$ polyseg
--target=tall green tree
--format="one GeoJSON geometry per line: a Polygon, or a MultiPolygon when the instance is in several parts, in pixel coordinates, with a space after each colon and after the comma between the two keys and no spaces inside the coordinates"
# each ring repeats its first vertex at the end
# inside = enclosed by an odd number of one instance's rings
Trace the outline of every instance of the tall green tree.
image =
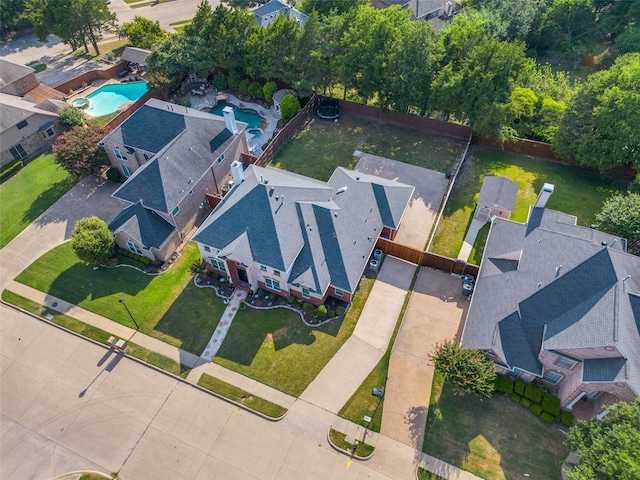
{"type": "Polygon", "coordinates": [[[597,39],[603,36],[602,28],[596,21],[596,12],[594,6],[594,0],[553,0],[547,9],[542,13],[539,25],[537,45],[543,48],[549,48],[561,51],[577,59],[585,51],[585,46],[590,39],[597,39]]]}
{"type": "Polygon", "coordinates": [[[98,41],[102,38],[103,34],[116,31],[116,15],[109,10],[106,0],[28,0],[27,7],[29,11],[29,17],[34,27],[36,35],[40,41],[45,43],[48,35],[55,34],[74,49],[84,46],[86,52],[88,52],[88,44],[92,45],[96,53],[99,54],[98,41]]]}
{"type": "Polygon", "coordinates": [[[301,0],[296,7],[302,11],[310,15],[314,11],[322,18],[332,15],[340,15],[358,9],[359,7],[368,4],[367,0],[301,0]]]}
{"type": "Polygon", "coordinates": [[[601,419],[593,419],[586,421],[578,421],[568,432],[566,442],[567,447],[576,452],[580,462],[568,472],[568,477],[572,480],[634,480],[640,478],[640,416],[640,397],[632,403],[621,402],[610,407],[606,416],[601,419]]]}
{"type": "Polygon", "coordinates": [[[127,38],[131,46],[150,50],[153,46],[166,37],[167,33],[160,25],[159,21],[153,21],[141,16],[135,16],[131,22],[124,23],[117,31],[120,38],[127,38]]]}
{"type": "Polygon", "coordinates": [[[114,236],[104,221],[94,216],[81,219],[76,224],[72,233],[71,242],[71,248],[81,261],[91,264],[100,264],[105,262],[113,254],[114,246],[114,236]]]}
{"type": "Polygon", "coordinates": [[[525,41],[539,13],[539,2],[532,0],[471,0],[468,5],[481,11],[490,24],[490,29],[502,40],[512,40],[519,39],[525,41]]]}
{"type": "Polygon", "coordinates": [[[596,216],[596,221],[599,229],[608,233],[625,238],[630,241],[635,240],[640,240],[640,194],[632,193],[628,193],[624,195],[619,194],[610,198],[605,201],[601,210],[596,216]]]}
{"type": "Polygon", "coordinates": [[[555,148],[561,156],[581,164],[598,168],[602,170],[625,165],[640,168],[640,90],[640,53],[630,53],[618,58],[610,69],[592,74],[578,90],[567,107],[556,137],[555,148]]]}
{"type": "Polygon", "coordinates": [[[24,0],[3,0],[0,4],[0,32],[3,36],[21,27],[25,27],[29,24],[27,8],[24,0]]]}

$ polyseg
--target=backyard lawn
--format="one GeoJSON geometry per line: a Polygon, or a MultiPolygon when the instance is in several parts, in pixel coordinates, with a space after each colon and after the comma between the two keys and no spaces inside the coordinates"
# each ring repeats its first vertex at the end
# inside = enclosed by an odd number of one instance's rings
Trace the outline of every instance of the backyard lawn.
{"type": "Polygon", "coordinates": [[[528,477],[534,479],[561,479],[561,465],[569,453],[563,444],[564,436],[563,432],[545,423],[527,409],[506,397],[493,397],[482,401],[470,396],[454,396],[448,386],[443,387],[441,374],[435,373],[423,447],[423,452],[471,472],[483,478],[497,480],[528,477]]]}
{"type": "Polygon", "coordinates": [[[38,259],[17,277],[15,280],[128,326],[134,326],[126,310],[118,301],[124,297],[127,306],[140,326],[141,331],[195,354],[200,355],[208,342],[224,310],[224,303],[209,289],[200,289],[193,285],[189,265],[200,256],[196,244],[188,244],[181,256],[171,268],[161,275],[151,276],[131,268],[100,268],[96,270],[79,261],[68,242],[53,249],[38,259]]]}
{"type": "MultiPolygon", "coordinates": [[[[549,208],[577,216],[579,225],[587,226],[595,222],[595,216],[600,210],[604,200],[615,193],[625,190],[631,179],[560,164],[489,148],[475,148],[467,159],[457,180],[437,230],[430,251],[454,258],[457,256],[476,205],[484,175],[497,175],[506,177],[516,182],[520,186],[514,211],[510,219],[519,222],[525,222],[528,212],[529,206],[533,204],[544,182],[555,184],[555,189],[547,204],[549,208]]],[[[481,257],[481,248],[474,257],[470,258],[471,263],[478,262],[481,257]]]]}
{"type": "Polygon", "coordinates": [[[354,329],[365,302],[374,283],[374,279],[364,278],[344,319],[335,321],[318,328],[307,327],[295,312],[282,308],[263,310],[248,308],[239,310],[214,361],[216,363],[294,396],[299,396],[349,337],[354,329]]]}
{"type": "Polygon", "coordinates": [[[275,158],[271,165],[277,167],[324,181],[328,180],[337,166],[353,168],[357,162],[352,153],[358,150],[445,173],[450,171],[456,160],[462,153],[466,143],[460,140],[387,124],[383,125],[371,120],[350,116],[342,116],[338,124],[314,119],[299,133],[295,136],[275,158]]]}
{"type": "Polygon", "coordinates": [[[61,167],[55,163],[55,155],[49,152],[33,160],[15,175],[0,186],[0,238],[0,248],[2,248],[69,190],[73,187],[76,181],[61,167]]]}

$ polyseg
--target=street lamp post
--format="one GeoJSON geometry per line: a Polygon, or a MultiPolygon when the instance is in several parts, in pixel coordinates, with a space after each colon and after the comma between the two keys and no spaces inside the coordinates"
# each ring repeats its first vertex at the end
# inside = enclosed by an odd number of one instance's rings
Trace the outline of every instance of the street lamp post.
{"type": "Polygon", "coordinates": [[[122,303],[132,320],[136,327],[136,330],[139,330],[139,326],[135,319],[128,308],[125,302],[125,299],[120,297],[119,302],[122,303]]]}

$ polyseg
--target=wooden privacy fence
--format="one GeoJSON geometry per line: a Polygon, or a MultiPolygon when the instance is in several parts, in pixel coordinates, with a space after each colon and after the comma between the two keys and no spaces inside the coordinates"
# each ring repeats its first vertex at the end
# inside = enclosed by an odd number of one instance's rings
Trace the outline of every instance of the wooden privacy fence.
{"type": "Polygon", "coordinates": [[[103,70],[97,69],[86,72],[74,78],[55,87],[55,89],[65,94],[68,94],[70,90],[77,90],[82,88],[83,84],[88,84],[95,80],[102,79],[110,79],[127,69],[126,62],[122,62],[103,70]]]}
{"type": "Polygon", "coordinates": [[[376,248],[380,249],[386,254],[399,258],[414,264],[439,270],[447,273],[451,273],[459,275],[467,274],[471,274],[477,277],[479,269],[479,267],[463,261],[428,252],[415,249],[414,248],[399,244],[384,238],[379,238],[376,244],[376,248]]]}

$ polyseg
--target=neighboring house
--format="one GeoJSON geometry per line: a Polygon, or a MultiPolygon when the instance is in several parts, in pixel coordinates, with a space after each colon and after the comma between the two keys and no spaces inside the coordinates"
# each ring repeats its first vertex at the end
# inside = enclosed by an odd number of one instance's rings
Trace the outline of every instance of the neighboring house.
{"type": "Polygon", "coordinates": [[[243,181],[235,186],[198,230],[193,239],[199,246],[202,256],[214,271],[228,276],[235,285],[255,291],[260,288],[286,296],[291,295],[317,305],[323,304],[328,296],[350,301],[357,288],[378,238],[383,231],[395,231],[399,226],[414,189],[410,186],[363,173],[337,168],[327,183],[271,167],[264,168],[251,165],[245,171],[233,169],[239,175],[243,175],[243,181]]]}
{"type": "Polygon", "coordinates": [[[166,260],[191,231],[211,210],[207,201],[207,195],[219,195],[228,178],[230,165],[248,151],[245,133],[246,124],[235,120],[232,108],[225,109],[223,117],[183,107],[154,99],[150,100],[102,140],[101,144],[105,149],[112,163],[129,179],[112,195],[130,204],[109,225],[114,232],[119,246],[154,260],[166,260]]]}
{"type": "Polygon", "coordinates": [[[23,96],[30,91],[37,87],[39,83],[35,75],[35,70],[29,67],[11,62],[5,59],[0,59],[0,93],[3,93],[16,96],[23,96]]]}
{"type": "Polygon", "coordinates": [[[528,381],[537,380],[556,387],[563,407],[571,410],[580,399],[592,402],[590,413],[602,414],[606,404],[621,400],[631,401],[640,394],[640,257],[626,253],[626,241],[596,230],[576,225],[576,217],[543,208],[554,187],[546,183],[525,225],[496,217],[492,223],[462,337],[462,344],[484,350],[492,357],[499,370],[528,381]]]}
{"type": "Polygon", "coordinates": [[[287,16],[288,18],[296,20],[301,26],[305,23],[309,17],[305,14],[290,6],[285,2],[278,0],[270,0],[269,2],[257,8],[252,12],[256,18],[256,24],[259,26],[266,27],[271,23],[281,14],[287,16]]]}
{"type": "Polygon", "coordinates": [[[152,51],[140,48],[132,47],[126,47],[122,53],[121,58],[124,61],[128,62],[129,66],[135,66],[139,67],[146,68],[146,58],[152,51]]]}
{"type": "Polygon", "coordinates": [[[474,218],[485,222],[490,221],[491,217],[499,217],[508,219],[513,211],[515,204],[518,191],[518,185],[514,182],[504,177],[496,176],[485,176],[482,185],[475,213],[474,218]]]}
{"type": "Polygon", "coordinates": [[[412,14],[410,19],[414,20],[429,21],[435,31],[439,31],[442,27],[445,21],[449,20],[456,13],[463,8],[454,0],[371,0],[372,6],[379,9],[386,8],[397,5],[404,9],[410,9],[412,14]]]}
{"type": "Polygon", "coordinates": [[[61,130],[57,111],[66,104],[53,100],[47,100],[37,105],[22,97],[0,93],[0,166],[3,166],[15,160],[25,160],[41,152],[52,144],[61,130]]]}

